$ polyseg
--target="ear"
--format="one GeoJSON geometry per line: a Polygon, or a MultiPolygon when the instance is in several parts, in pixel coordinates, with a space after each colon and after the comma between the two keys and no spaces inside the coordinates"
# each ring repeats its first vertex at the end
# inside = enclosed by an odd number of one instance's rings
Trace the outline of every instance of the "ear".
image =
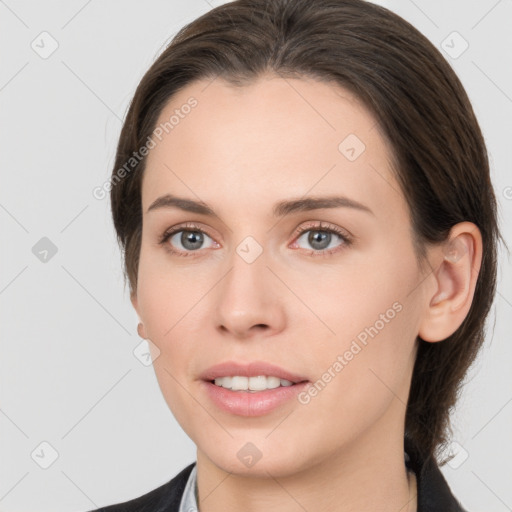
{"type": "Polygon", "coordinates": [[[471,307],[482,258],[482,239],[480,231],[474,223],[462,222],[452,227],[448,240],[440,249],[436,249],[435,261],[431,278],[434,282],[434,292],[426,294],[424,312],[420,323],[418,335],[427,342],[436,342],[444,340],[455,332],[460,326],[466,317],[471,307]]]}
{"type": "MultiPolygon", "coordinates": [[[[130,300],[140,320],[141,317],[138,306],[138,302],[136,292],[132,292],[130,296],[130,300]]],[[[137,331],[140,337],[147,340],[147,336],[142,322],[139,322],[138,326],[137,327],[137,331]]]]}

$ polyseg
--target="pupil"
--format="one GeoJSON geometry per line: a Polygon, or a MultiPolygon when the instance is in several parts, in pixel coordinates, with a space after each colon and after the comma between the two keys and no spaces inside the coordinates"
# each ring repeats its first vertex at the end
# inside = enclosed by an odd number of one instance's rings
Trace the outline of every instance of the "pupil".
{"type": "Polygon", "coordinates": [[[200,247],[202,243],[202,234],[198,232],[184,232],[181,238],[182,238],[181,242],[185,248],[190,249],[196,249],[200,247]]]}
{"type": "Polygon", "coordinates": [[[318,249],[324,249],[328,246],[330,241],[331,233],[317,231],[313,231],[309,236],[309,243],[314,247],[318,249]],[[327,239],[327,244],[321,243],[326,241],[327,239]],[[319,242],[320,246],[317,246],[319,242]]]}

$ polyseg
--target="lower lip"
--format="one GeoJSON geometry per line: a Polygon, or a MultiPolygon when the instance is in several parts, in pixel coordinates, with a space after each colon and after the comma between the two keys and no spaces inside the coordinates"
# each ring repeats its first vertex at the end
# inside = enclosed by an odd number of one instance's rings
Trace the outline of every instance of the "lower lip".
{"type": "Polygon", "coordinates": [[[225,411],[236,415],[250,417],[261,416],[269,413],[285,403],[295,398],[304,389],[308,382],[304,382],[256,392],[234,391],[221,387],[207,381],[202,381],[206,391],[211,400],[221,409],[225,411]]]}

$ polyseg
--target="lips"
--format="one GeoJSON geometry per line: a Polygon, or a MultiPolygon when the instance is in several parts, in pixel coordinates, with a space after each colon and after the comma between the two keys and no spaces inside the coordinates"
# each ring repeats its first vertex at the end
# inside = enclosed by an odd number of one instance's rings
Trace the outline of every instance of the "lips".
{"type": "Polygon", "coordinates": [[[254,377],[262,375],[267,376],[274,376],[279,378],[288,380],[295,384],[308,381],[306,377],[298,375],[273,364],[261,361],[255,361],[245,364],[232,361],[226,361],[209,368],[200,375],[201,380],[212,382],[216,378],[230,376],[239,376],[254,377]]]}

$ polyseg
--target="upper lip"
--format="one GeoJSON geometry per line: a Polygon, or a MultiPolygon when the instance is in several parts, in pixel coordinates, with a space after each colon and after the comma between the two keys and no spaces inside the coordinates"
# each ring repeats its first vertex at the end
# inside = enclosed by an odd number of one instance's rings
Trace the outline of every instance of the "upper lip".
{"type": "Polygon", "coordinates": [[[216,378],[228,376],[244,376],[251,377],[263,375],[266,376],[273,376],[296,383],[309,380],[284,369],[276,365],[261,361],[255,361],[247,363],[237,363],[233,361],[227,361],[213,366],[204,371],[200,376],[201,380],[212,381],[216,378]]]}

